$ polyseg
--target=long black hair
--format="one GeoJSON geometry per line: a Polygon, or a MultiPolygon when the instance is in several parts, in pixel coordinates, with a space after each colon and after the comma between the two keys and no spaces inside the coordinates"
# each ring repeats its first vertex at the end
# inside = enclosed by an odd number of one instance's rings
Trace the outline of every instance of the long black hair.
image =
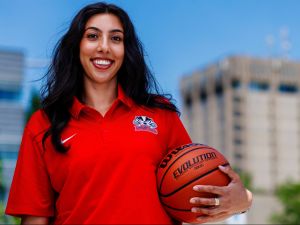
{"type": "Polygon", "coordinates": [[[54,50],[52,61],[45,76],[47,79],[45,84],[42,88],[42,108],[48,117],[50,122],[50,126],[43,138],[43,146],[48,136],[51,136],[51,141],[57,151],[65,153],[68,149],[61,144],[61,133],[68,123],[71,117],[69,110],[72,105],[74,95],[82,101],[83,87],[83,77],[84,71],[80,62],[79,53],[80,42],[83,36],[86,23],[93,15],[106,13],[115,15],[119,18],[124,30],[124,40],[125,52],[123,64],[118,72],[117,77],[118,82],[121,86],[127,96],[131,98],[136,104],[150,107],[161,108],[177,112],[179,111],[171,101],[172,99],[170,95],[164,95],[160,94],[158,85],[153,75],[149,69],[145,61],[143,47],[137,36],[133,25],[127,13],[116,5],[101,2],[88,5],[80,10],[74,18],[67,32],[58,42],[54,50]],[[169,101],[165,101],[166,97],[169,101]]]}

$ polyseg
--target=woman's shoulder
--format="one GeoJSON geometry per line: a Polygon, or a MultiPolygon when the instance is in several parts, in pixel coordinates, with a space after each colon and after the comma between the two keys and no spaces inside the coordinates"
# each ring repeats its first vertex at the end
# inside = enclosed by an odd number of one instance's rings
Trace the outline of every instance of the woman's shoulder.
{"type": "Polygon", "coordinates": [[[143,109],[147,111],[152,112],[156,114],[164,114],[162,115],[169,114],[167,115],[179,113],[178,109],[176,106],[172,97],[158,94],[150,94],[146,102],[145,102],[141,104],[135,104],[139,107],[137,108],[143,109]]]}
{"type": "Polygon", "coordinates": [[[169,116],[178,116],[180,113],[175,103],[174,104],[174,99],[172,97],[164,96],[158,96],[157,101],[160,105],[161,107],[158,108],[159,111],[163,112],[164,115],[169,116]]]}
{"type": "MultiPolygon", "coordinates": [[[[179,112],[166,107],[158,106],[160,107],[156,107],[142,106],[143,105],[139,106],[137,111],[134,113],[140,113],[151,116],[155,118],[160,118],[161,120],[168,121],[173,119],[177,117],[179,117],[180,113],[179,112]]],[[[166,102],[168,101],[166,100],[165,100],[166,102]]]]}
{"type": "Polygon", "coordinates": [[[36,134],[43,132],[49,128],[50,124],[50,123],[46,114],[42,109],[39,109],[33,113],[30,117],[26,125],[26,129],[30,131],[31,133],[36,134]]]}

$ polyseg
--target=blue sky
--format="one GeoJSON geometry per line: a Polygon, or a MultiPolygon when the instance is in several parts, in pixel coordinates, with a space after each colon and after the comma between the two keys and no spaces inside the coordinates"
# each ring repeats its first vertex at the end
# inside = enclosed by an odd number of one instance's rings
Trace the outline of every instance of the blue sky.
{"type": "MultiPolygon", "coordinates": [[[[208,64],[213,63],[230,55],[246,55],[264,58],[270,56],[277,57],[282,55],[280,32],[283,28],[289,31],[286,39],[290,42],[292,47],[289,52],[289,59],[300,61],[300,0],[294,0],[116,0],[107,2],[114,3],[125,9],[133,20],[138,34],[144,45],[150,67],[156,76],[164,91],[173,94],[179,103],[181,101],[178,92],[180,77],[202,68],[208,64]],[[268,47],[265,40],[270,34],[273,38],[274,43],[272,48],[268,47]]],[[[44,69],[33,68],[33,63],[40,60],[49,59],[54,45],[67,28],[71,19],[82,6],[96,1],[76,0],[0,0],[0,48],[24,51],[26,59],[26,66],[24,85],[24,95],[23,102],[28,102],[28,90],[34,86],[38,87],[38,84],[31,81],[43,75],[44,69]]]]}

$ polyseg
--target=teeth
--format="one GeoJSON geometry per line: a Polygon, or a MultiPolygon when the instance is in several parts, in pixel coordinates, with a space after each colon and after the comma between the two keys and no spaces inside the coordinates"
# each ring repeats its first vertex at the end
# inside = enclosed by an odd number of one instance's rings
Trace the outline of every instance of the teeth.
{"type": "Polygon", "coordinates": [[[107,65],[111,64],[111,61],[107,60],[95,60],[94,62],[98,65],[107,65]]]}

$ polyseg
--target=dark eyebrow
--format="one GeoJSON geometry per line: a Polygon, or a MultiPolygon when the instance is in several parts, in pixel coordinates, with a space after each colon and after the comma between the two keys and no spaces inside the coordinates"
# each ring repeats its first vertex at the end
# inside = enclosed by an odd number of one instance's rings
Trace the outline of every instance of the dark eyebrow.
{"type": "MultiPolygon", "coordinates": [[[[90,29],[94,30],[98,32],[102,32],[99,28],[95,27],[87,27],[85,30],[85,31],[89,29],[90,29]]],[[[119,32],[121,33],[125,33],[121,30],[119,29],[114,29],[109,31],[110,33],[114,33],[119,32]]]]}

